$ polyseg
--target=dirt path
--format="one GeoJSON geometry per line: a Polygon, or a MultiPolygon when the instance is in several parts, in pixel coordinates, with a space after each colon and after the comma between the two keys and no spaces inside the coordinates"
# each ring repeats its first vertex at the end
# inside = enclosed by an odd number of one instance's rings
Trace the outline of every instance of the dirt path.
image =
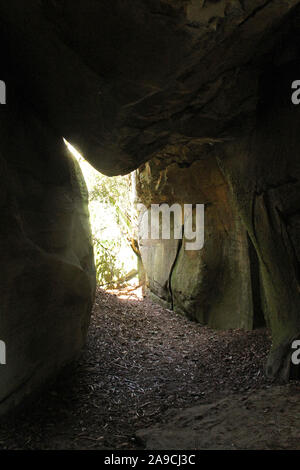
{"type": "Polygon", "coordinates": [[[210,402],[237,392],[243,392],[270,387],[262,372],[270,342],[267,332],[263,330],[248,332],[239,331],[217,332],[192,322],[153,303],[149,299],[139,300],[137,292],[125,293],[122,299],[113,294],[98,290],[87,346],[80,361],[71,367],[31,405],[16,415],[6,418],[0,425],[0,449],[135,449],[139,448],[134,436],[138,429],[148,427],[160,422],[166,410],[183,408],[210,402]]]}

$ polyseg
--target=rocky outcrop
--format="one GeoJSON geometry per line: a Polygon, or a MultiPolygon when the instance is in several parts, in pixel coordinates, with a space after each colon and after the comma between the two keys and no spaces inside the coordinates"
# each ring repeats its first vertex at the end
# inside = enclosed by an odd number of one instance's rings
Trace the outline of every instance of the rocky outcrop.
{"type": "Polygon", "coordinates": [[[4,56],[6,60],[10,86],[14,83],[22,95],[48,124],[78,148],[95,167],[108,174],[125,173],[135,168],[169,143],[184,143],[225,140],[235,135],[236,125],[248,129],[249,120],[256,112],[259,82],[262,67],[266,64],[266,54],[272,53],[268,60],[283,61],[292,60],[298,52],[295,40],[297,33],[297,14],[290,10],[298,4],[298,0],[254,0],[241,2],[237,0],[208,1],[200,3],[196,0],[143,0],[135,2],[121,0],[109,1],[80,0],[75,3],[71,0],[29,0],[20,4],[19,0],[0,0],[1,36],[4,56]],[[283,32],[283,21],[290,15],[292,24],[283,32]],[[282,41],[288,41],[288,50],[284,50],[282,41]]]}
{"type": "Polygon", "coordinates": [[[251,243],[234,204],[227,184],[219,168],[209,145],[204,145],[200,153],[193,154],[192,150],[188,153],[186,147],[182,148],[182,154],[178,153],[179,147],[172,147],[166,155],[152,160],[137,172],[137,192],[140,202],[149,208],[151,204],[180,204],[184,211],[184,204],[205,204],[205,243],[201,250],[186,250],[186,239],[180,240],[147,239],[144,235],[144,220],[146,215],[152,213],[149,209],[140,222],[140,246],[142,257],[148,278],[148,287],[153,294],[167,302],[168,306],[203,324],[207,324],[214,328],[237,328],[252,329],[262,318],[260,307],[254,300],[258,294],[252,278],[258,272],[254,272],[255,266],[252,261],[251,243]]]}
{"type": "Polygon", "coordinates": [[[255,247],[259,260],[263,288],[264,308],[270,322],[273,344],[267,367],[267,373],[271,376],[279,375],[286,380],[289,376],[291,364],[290,358],[292,341],[300,336],[299,257],[299,219],[300,203],[299,192],[300,168],[297,154],[299,146],[299,111],[291,105],[285,92],[287,85],[293,75],[293,70],[277,69],[273,77],[273,87],[269,88],[270,81],[262,91],[262,100],[257,119],[257,127],[249,137],[219,149],[220,162],[231,186],[235,200],[244,223],[255,247]],[[277,99],[273,99],[275,91],[277,99]]]}
{"type": "MultiPolygon", "coordinates": [[[[176,307],[215,326],[250,325],[255,317],[251,303],[250,281],[257,282],[248,267],[247,232],[259,263],[263,288],[261,297],[272,330],[273,345],[268,366],[269,375],[288,378],[291,339],[300,336],[299,303],[299,197],[299,110],[291,102],[291,81],[299,78],[299,9],[297,0],[224,0],[220,1],[172,0],[108,1],[0,0],[1,78],[7,84],[7,106],[1,106],[1,141],[0,145],[2,180],[1,199],[1,255],[2,259],[0,338],[6,341],[9,366],[0,368],[1,411],[33,389],[61,365],[76,355],[84,341],[94,289],[92,254],[89,238],[86,207],[73,162],[66,155],[61,142],[63,136],[79,149],[96,168],[110,175],[125,173],[153,158],[167,158],[167,153],[178,155],[184,149],[197,157],[190,167],[202,182],[201,202],[208,202],[206,251],[196,256],[178,250],[168,280],[169,270],[160,282],[163,292],[169,292],[176,307]],[[192,268],[194,290],[184,284],[183,272],[192,268]],[[203,184],[211,174],[214,178],[210,189],[203,184]],[[217,277],[219,262],[224,270],[223,280],[217,277]],[[224,185],[216,160],[228,186],[224,185]],[[236,292],[242,292],[237,306],[236,292]]],[[[186,188],[188,167],[179,169],[175,163],[176,174],[181,174],[186,188]]],[[[171,176],[173,166],[163,165],[171,176]]]]}
{"type": "Polygon", "coordinates": [[[0,338],[6,345],[6,365],[0,365],[0,413],[4,412],[19,403],[26,395],[31,393],[62,367],[77,356],[85,342],[93,300],[95,284],[94,265],[89,223],[87,190],[78,163],[68,153],[62,140],[41,123],[34,115],[19,108],[14,111],[12,102],[2,113],[0,130],[1,150],[0,164],[1,172],[1,223],[0,246],[1,265],[0,288],[1,307],[0,318],[0,338]]]}

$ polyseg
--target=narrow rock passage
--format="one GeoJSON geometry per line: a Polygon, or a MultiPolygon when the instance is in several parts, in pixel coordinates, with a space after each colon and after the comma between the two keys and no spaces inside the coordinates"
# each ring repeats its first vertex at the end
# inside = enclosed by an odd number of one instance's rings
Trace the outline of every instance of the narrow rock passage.
{"type": "Polygon", "coordinates": [[[262,373],[270,343],[268,333],[264,328],[253,332],[237,331],[215,331],[192,322],[146,299],[142,299],[139,290],[109,293],[98,289],[87,346],[79,362],[71,366],[40,396],[23,410],[2,420],[0,424],[0,449],[138,449],[140,444],[135,440],[135,433],[141,428],[146,428],[162,421],[167,410],[178,409],[210,402],[236,392],[245,392],[271,386],[262,373]]]}

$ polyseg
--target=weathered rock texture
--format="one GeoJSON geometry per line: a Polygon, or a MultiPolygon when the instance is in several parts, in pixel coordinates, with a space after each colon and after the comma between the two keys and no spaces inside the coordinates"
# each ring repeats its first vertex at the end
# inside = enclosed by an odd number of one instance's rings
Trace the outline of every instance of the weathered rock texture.
{"type": "Polygon", "coordinates": [[[164,419],[164,423],[147,429],[138,431],[137,436],[146,449],[157,450],[178,450],[182,449],[197,450],[295,450],[300,448],[298,436],[300,421],[299,396],[299,386],[291,385],[279,386],[266,390],[256,391],[246,395],[233,395],[213,403],[207,403],[180,411],[170,411],[164,419]]]}
{"type": "MultiPolygon", "coordinates": [[[[265,308],[272,329],[273,345],[268,368],[268,373],[288,378],[290,341],[300,335],[299,266],[299,108],[291,105],[291,81],[299,78],[299,54],[300,13],[297,0],[229,0],[200,2],[196,0],[101,0],[25,0],[0,0],[1,79],[7,82],[7,107],[1,107],[1,139],[0,144],[2,180],[1,199],[1,248],[2,260],[0,338],[7,341],[8,365],[0,369],[1,412],[15,396],[22,396],[77,353],[84,339],[93,289],[91,253],[84,205],[72,167],[61,146],[62,136],[76,146],[96,168],[108,174],[127,173],[171,146],[180,148],[193,145],[202,154],[204,144],[210,144],[230,190],[223,188],[228,214],[224,229],[222,216],[216,214],[217,203],[207,209],[208,231],[207,252],[202,259],[192,259],[200,279],[207,279],[207,304],[209,311],[199,311],[192,293],[191,311],[216,323],[220,321],[223,295],[227,313],[234,300],[229,290],[242,289],[241,303],[248,311],[235,310],[233,324],[254,321],[249,298],[249,273],[245,263],[245,248],[234,248],[225,236],[228,223],[235,242],[249,235],[259,260],[265,308]],[[220,261],[227,271],[224,285],[219,281],[218,300],[213,298],[211,280],[217,270],[216,263],[220,261]],[[230,271],[237,277],[241,262],[243,272],[230,288],[230,271]],[[226,255],[234,253],[233,261],[225,262],[226,255]],[[232,205],[231,196],[235,203],[242,225],[232,205]],[[214,266],[204,268],[212,259],[214,266]],[[219,258],[212,256],[216,248],[219,258]]],[[[181,309],[186,308],[177,280],[182,274],[174,277],[173,297],[181,309]]],[[[221,180],[212,162],[196,169],[221,180]]],[[[214,197],[215,180],[210,190],[203,188],[203,197],[219,200],[222,182],[214,197]]],[[[185,270],[190,265],[184,254],[175,264],[185,270]]]]}
{"type": "Polygon", "coordinates": [[[89,227],[88,194],[79,165],[68,153],[62,140],[46,127],[31,113],[22,109],[14,109],[12,104],[2,112],[0,132],[1,150],[0,162],[1,180],[1,227],[0,242],[1,264],[0,287],[1,308],[0,313],[0,337],[6,344],[6,365],[0,366],[0,413],[19,403],[25,394],[30,394],[61,367],[75,358],[80,351],[85,341],[95,288],[93,251],[89,227]]]}
{"type": "Polygon", "coordinates": [[[152,204],[168,203],[169,207],[178,202],[184,211],[184,204],[205,204],[205,241],[204,248],[200,250],[186,250],[186,240],[155,240],[147,239],[144,227],[146,216],[152,217],[150,208],[140,222],[140,248],[145,268],[147,272],[150,291],[163,300],[172,308],[203,324],[207,324],[215,328],[240,328],[251,329],[261,318],[260,306],[255,303],[255,298],[258,294],[256,285],[252,285],[252,275],[258,275],[254,270],[255,266],[251,264],[250,253],[251,243],[234,204],[227,184],[219,168],[209,145],[204,145],[202,149],[198,148],[195,156],[191,151],[188,158],[186,146],[182,150],[182,154],[176,156],[179,147],[169,149],[169,153],[153,159],[137,172],[137,192],[140,200],[147,208],[152,204]],[[172,161],[172,150],[175,154],[172,161]]]}

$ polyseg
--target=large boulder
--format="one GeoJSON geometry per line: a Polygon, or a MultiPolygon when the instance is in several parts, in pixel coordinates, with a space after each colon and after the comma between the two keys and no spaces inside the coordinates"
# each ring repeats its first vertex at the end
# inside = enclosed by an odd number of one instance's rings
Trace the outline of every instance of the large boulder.
{"type": "MultiPolygon", "coordinates": [[[[65,138],[78,148],[96,168],[109,175],[126,173],[158,155],[165,157],[164,151],[171,146],[186,148],[194,146],[201,155],[203,146],[209,144],[229,187],[222,186],[226,203],[219,208],[228,208],[224,229],[214,206],[208,207],[207,218],[211,241],[207,241],[207,252],[188,261],[186,253],[177,257],[170,283],[178,307],[204,316],[199,309],[199,298],[191,292],[188,308],[177,281],[185,270],[191,270],[201,279],[200,300],[206,290],[207,305],[212,307],[210,317],[216,325],[222,316],[222,301],[227,313],[232,306],[235,310],[233,322],[225,313],[226,324],[250,324],[253,320],[247,263],[246,230],[254,248],[262,280],[262,299],[272,329],[273,345],[268,366],[269,375],[288,378],[291,340],[300,335],[299,312],[299,197],[299,109],[290,102],[291,81],[299,79],[299,0],[248,1],[230,0],[142,0],[135,2],[124,0],[60,0],[0,0],[1,78],[7,84],[7,106],[1,106],[1,229],[0,338],[7,343],[7,365],[0,368],[0,412],[12,405],[77,354],[84,341],[94,291],[94,274],[84,185],[74,162],[65,152],[61,138],[65,138]],[[219,310],[211,288],[217,260],[227,269],[223,285],[219,282],[219,310]],[[234,244],[224,236],[228,221],[234,244]],[[234,294],[240,290],[241,307],[238,311],[234,294]]],[[[216,182],[221,175],[214,170],[215,180],[207,198],[201,197],[201,203],[221,198],[216,182]]],[[[198,171],[203,182],[212,164],[208,163],[198,171]]]]}
{"type": "Polygon", "coordinates": [[[14,406],[77,356],[85,342],[95,288],[95,273],[88,212],[88,194],[79,165],[68,152],[62,140],[41,123],[33,114],[20,108],[12,111],[12,105],[1,112],[0,138],[1,142],[0,168],[1,174],[1,222],[0,247],[1,265],[0,288],[1,307],[0,316],[0,339],[6,343],[6,365],[0,365],[0,414],[14,406]]]}
{"type": "MultiPolygon", "coordinates": [[[[250,135],[223,146],[218,151],[220,164],[231,186],[234,199],[256,251],[259,261],[262,282],[263,302],[265,313],[269,320],[272,333],[272,347],[267,366],[267,374],[273,377],[278,375],[287,380],[291,370],[291,343],[300,337],[300,279],[299,274],[300,258],[299,247],[300,237],[299,224],[300,202],[299,194],[300,186],[300,162],[299,109],[291,104],[289,87],[298,68],[281,66],[270,70],[266,77],[261,92],[261,101],[258,112],[256,128],[250,135]]],[[[293,375],[299,372],[293,371],[293,375]]]]}
{"type": "Polygon", "coordinates": [[[251,282],[254,268],[250,240],[235,207],[227,184],[212,154],[211,146],[204,146],[200,151],[187,153],[186,146],[184,154],[180,153],[178,146],[169,148],[165,158],[155,158],[137,171],[137,192],[139,201],[149,208],[140,221],[140,246],[142,258],[147,275],[150,292],[167,302],[168,306],[192,319],[215,328],[237,328],[252,329],[261,315],[260,309],[255,302],[256,286],[251,282]],[[153,240],[145,235],[145,216],[151,216],[150,204],[163,204],[167,202],[170,208],[173,204],[180,204],[183,213],[185,204],[205,204],[205,240],[203,249],[186,250],[187,239],[174,240],[174,231],[170,240],[164,239],[153,240]]]}
{"type": "Polygon", "coordinates": [[[170,278],[178,253],[180,242],[178,239],[174,239],[174,228],[170,225],[170,239],[164,240],[160,238],[156,239],[149,238],[149,223],[151,223],[151,209],[147,209],[140,213],[140,220],[138,226],[139,247],[142,261],[142,266],[145,271],[147,280],[146,282],[155,299],[168,307],[172,307],[172,294],[170,284],[170,278]]]}
{"type": "Polygon", "coordinates": [[[288,40],[289,56],[283,60],[290,60],[297,52],[295,41],[297,26],[293,38],[283,37],[283,21],[289,16],[296,18],[291,8],[298,4],[298,0],[249,1],[229,0],[199,2],[195,0],[141,0],[137,2],[126,0],[76,0],[28,0],[20,4],[20,0],[0,0],[2,63],[10,85],[14,83],[23,97],[51,127],[77,147],[96,168],[108,174],[118,174],[135,168],[169,143],[184,143],[225,140],[233,136],[236,125],[242,122],[247,128],[249,117],[256,113],[260,74],[269,52],[272,60],[282,59],[282,41],[288,40]]]}

